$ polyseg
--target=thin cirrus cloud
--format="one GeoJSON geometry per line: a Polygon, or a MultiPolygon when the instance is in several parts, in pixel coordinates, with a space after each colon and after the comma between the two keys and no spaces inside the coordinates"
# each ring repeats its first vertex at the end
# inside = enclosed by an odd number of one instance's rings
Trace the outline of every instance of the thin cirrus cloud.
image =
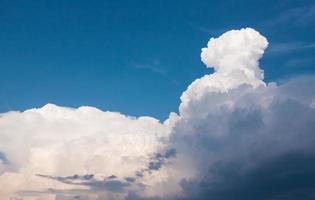
{"type": "Polygon", "coordinates": [[[296,42],[289,42],[287,43],[276,43],[271,45],[269,51],[268,49],[268,53],[273,54],[271,55],[276,55],[289,53],[293,53],[298,51],[307,50],[313,50],[311,49],[315,48],[315,42],[308,43],[296,42]]]}
{"type": "Polygon", "coordinates": [[[274,27],[286,25],[299,27],[308,26],[314,21],[315,11],[315,6],[311,5],[309,6],[304,6],[293,8],[288,9],[275,16],[262,24],[260,25],[264,26],[269,27],[274,27]]]}
{"type": "Polygon", "coordinates": [[[134,68],[137,69],[141,69],[148,70],[154,73],[156,73],[162,75],[166,75],[167,73],[168,72],[159,65],[161,65],[159,60],[157,59],[155,59],[150,62],[146,63],[133,63],[134,68]]]}
{"type": "Polygon", "coordinates": [[[315,110],[315,77],[309,76],[297,77],[280,84],[263,82],[264,72],[259,66],[259,61],[268,45],[268,40],[252,28],[228,31],[217,38],[211,38],[206,47],[202,49],[201,59],[207,67],[214,67],[214,72],[195,80],[182,95],[178,113],[170,113],[169,118],[162,123],[151,117],[136,118],[113,112],[104,112],[92,107],[68,108],[49,104],[41,108],[17,112],[2,113],[0,120],[0,186],[1,199],[52,199],[56,200],[79,199],[124,199],[128,200],[163,199],[167,200],[184,199],[218,199],[222,200],[241,199],[314,199],[315,195],[315,110]]]}

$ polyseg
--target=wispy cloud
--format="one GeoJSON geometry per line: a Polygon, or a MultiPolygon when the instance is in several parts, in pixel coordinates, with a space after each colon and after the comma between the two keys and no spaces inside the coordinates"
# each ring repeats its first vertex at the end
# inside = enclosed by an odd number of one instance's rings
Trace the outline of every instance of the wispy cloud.
{"type": "Polygon", "coordinates": [[[315,60],[315,58],[311,57],[304,57],[302,58],[292,58],[288,60],[285,62],[285,66],[292,67],[299,67],[308,65],[312,64],[312,66],[315,60]]]}
{"type": "Polygon", "coordinates": [[[188,26],[195,30],[200,31],[198,32],[206,33],[213,37],[216,37],[220,35],[226,31],[228,29],[226,28],[219,28],[207,27],[202,25],[198,25],[194,23],[190,22],[188,22],[188,26]]]}
{"type": "Polygon", "coordinates": [[[167,73],[166,69],[164,69],[162,68],[160,60],[156,59],[151,60],[146,62],[133,62],[133,64],[132,64],[135,69],[143,69],[151,71],[151,72],[163,75],[166,75],[167,73]]]}
{"type": "Polygon", "coordinates": [[[298,26],[306,26],[310,25],[315,22],[315,6],[311,5],[312,6],[307,6],[292,8],[286,10],[280,13],[266,21],[262,23],[262,26],[269,27],[275,27],[281,25],[286,25],[288,24],[298,26]]]}
{"type": "Polygon", "coordinates": [[[269,46],[269,47],[266,52],[267,54],[271,54],[275,55],[289,53],[297,51],[305,50],[309,50],[315,48],[315,42],[308,43],[304,42],[285,42],[281,43],[271,43],[269,46]]]}

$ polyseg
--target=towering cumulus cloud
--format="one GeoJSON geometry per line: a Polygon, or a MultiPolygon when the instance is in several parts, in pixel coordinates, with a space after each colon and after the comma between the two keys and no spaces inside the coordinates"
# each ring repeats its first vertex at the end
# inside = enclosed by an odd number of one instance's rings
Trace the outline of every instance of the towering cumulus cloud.
{"type": "Polygon", "coordinates": [[[214,72],[194,81],[182,95],[178,114],[174,113],[163,123],[151,117],[135,118],[112,112],[104,112],[92,107],[81,107],[77,109],[61,107],[50,104],[38,109],[32,109],[22,112],[10,112],[0,114],[0,200],[19,199],[27,200],[50,199],[56,200],[79,199],[89,200],[112,199],[138,200],[153,199],[175,200],[180,199],[208,199],[217,200],[248,199],[252,200],[279,199],[315,199],[315,78],[311,76],[295,78],[280,84],[263,82],[263,72],[259,66],[259,61],[268,45],[267,39],[251,28],[228,31],[218,38],[211,38],[206,48],[202,48],[201,59],[208,67],[214,67],[214,72]]]}

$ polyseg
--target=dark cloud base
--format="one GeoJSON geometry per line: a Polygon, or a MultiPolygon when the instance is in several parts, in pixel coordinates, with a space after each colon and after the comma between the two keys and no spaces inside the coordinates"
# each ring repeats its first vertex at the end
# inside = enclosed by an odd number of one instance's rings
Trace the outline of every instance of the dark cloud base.
{"type": "Polygon", "coordinates": [[[184,200],[192,199],[205,200],[209,199],[218,200],[265,200],[306,199],[314,199],[315,195],[315,159],[314,154],[310,154],[299,152],[292,152],[287,154],[276,157],[262,163],[258,167],[247,172],[244,174],[238,172],[242,171],[239,169],[240,163],[232,163],[222,164],[218,163],[215,170],[221,171],[215,174],[219,180],[218,182],[208,183],[209,180],[205,179],[201,181],[189,180],[184,180],[180,183],[186,194],[187,198],[177,198],[184,200]]]}

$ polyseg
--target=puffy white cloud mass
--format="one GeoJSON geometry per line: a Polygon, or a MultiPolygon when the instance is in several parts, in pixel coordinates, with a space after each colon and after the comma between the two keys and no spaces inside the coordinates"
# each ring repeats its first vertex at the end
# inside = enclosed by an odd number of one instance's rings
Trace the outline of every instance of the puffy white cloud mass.
{"type": "Polygon", "coordinates": [[[9,112],[0,114],[0,199],[33,200],[50,199],[54,200],[83,199],[87,200],[116,199],[134,200],[147,199],[210,199],[217,200],[246,199],[269,200],[278,199],[315,199],[315,78],[311,76],[298,77],[279,84],[263,82],[263,72],[259,66],[259,61],[268,45],[267,39],[251,28],[245,29],[228,31],[218,38],[211,38],[206,48],[202,48],[201,59],[208,67],[214,67],[214,72],[194,81],[182,95],[178,114],[172,112],[168,119],[162,123],[151,117],[136,118],[112,112],[104,112],[93,107],[67,108],[50,104],[38,109],[32,109],[21,112],[9,112]]]}

